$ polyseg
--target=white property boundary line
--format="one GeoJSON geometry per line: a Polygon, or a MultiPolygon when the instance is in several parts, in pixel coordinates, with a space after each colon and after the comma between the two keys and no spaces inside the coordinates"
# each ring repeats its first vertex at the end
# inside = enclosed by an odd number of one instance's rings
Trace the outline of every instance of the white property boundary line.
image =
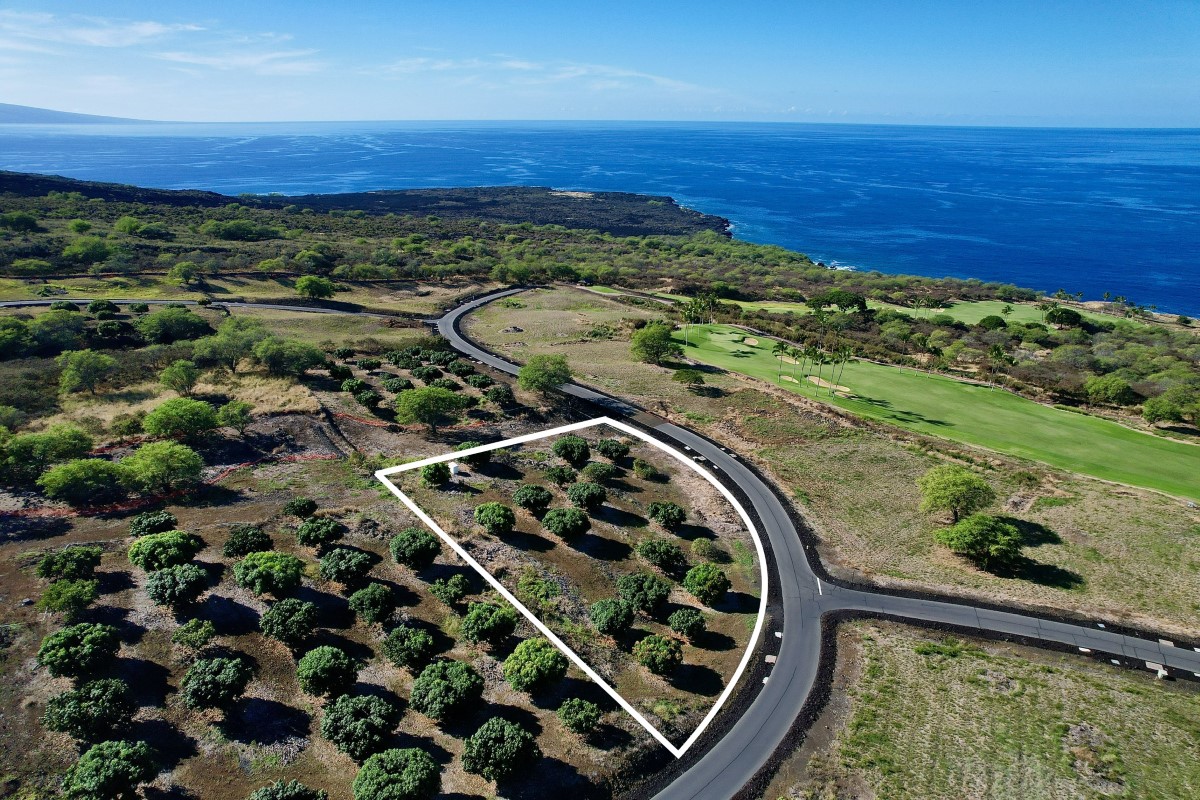
{"type": "Polygon", "coordinates": [[[423,522],[449,545],[462,559],[479,573],[499,594],[533,624],[547,639],[553,643],[583,672],[598,685],[677,758],[681,757],[703,733],[731,694],[748,664],[764,623],[768,593],[768,577],[765,552],[760,536],[746,511],[729,490],[687,456],[633,427],[607,417],[598,418],[509,439],[377,471],[374,475],[423,522]],[[584,429],[600,425],[608,425],[658,448],[697,473],[717,489],[736,510],[752,536],[757,550],[761,576],[760,603],[757,620],[745,652],[724,690],[697,728],[679,748],[675,746],[543,623],[410,498],[388,479],[389,475],[420,468],[430,464],[463,458],[468,456],[584,429]]]}

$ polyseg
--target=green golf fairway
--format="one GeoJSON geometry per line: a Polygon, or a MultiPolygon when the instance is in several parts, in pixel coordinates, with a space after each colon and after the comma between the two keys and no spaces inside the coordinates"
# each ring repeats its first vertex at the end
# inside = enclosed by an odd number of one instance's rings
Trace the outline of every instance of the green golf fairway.
{"type": "MultiPolygon", "coordinates": [[[[779,361],[770,353],[775,341],[762,337],[748,345],[745,332],[723,325],[695,325],[690,330],[686,355],[696,360],[776,384],[867,417],[895,424],[901,427],[1034,460],[1095,477],[1155,489],[1175,495],[1200,499],[1200,447],[1163,439],[1098,418],[1047,407],[1005,391],[958,381],[947,377],[855,360],[847,363],[838,383],[850,389],[850,397],[840,397],[805,380],[797,368],[798,383],[777,379],[779,361]]],[[[792,365],[784,362],[783,376],[791,375],[792,365]]],[[[830,367],[825,366],[822,375],[828,380],[830,367]]],[[[682,331],[676,331],[675,338],[682,343],[682,331]]]]}

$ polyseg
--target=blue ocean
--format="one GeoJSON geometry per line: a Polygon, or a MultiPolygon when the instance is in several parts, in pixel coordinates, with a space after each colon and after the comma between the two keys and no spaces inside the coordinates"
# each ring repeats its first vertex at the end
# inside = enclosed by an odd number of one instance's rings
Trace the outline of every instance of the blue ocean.
{"type": "Polygon", "coordinates": [[[1200,314],[1200,130],[1013,129],[843,125],[651,123],[455,123],[158,124],[49,126],[0,125],[0,168],[165,188],[199,188],[228,193],[311,193],[473,185],[544,185],[573,190],[614,190],[671,195],[685,205],[731,219],[736,237],[793,248],[833,266],[998,281],[1050,291],[1061,288],[1098,300],[1106,292],[1169,312],[1200,314]]]}

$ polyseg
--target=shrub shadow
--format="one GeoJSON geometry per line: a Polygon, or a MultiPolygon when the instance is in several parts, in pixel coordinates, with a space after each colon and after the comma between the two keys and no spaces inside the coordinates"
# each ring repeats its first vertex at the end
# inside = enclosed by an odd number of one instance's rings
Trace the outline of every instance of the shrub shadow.
{"type": "Polygon", "coordinates": [[[311,720],[307,713],[274,700],[250,697],[242,699],[219,726],[223,735],[232,740],[247,744],[268,745],[280,743],[290,738],[307,736],[311,720]]]}
{"type": "Polygon", "coordinates": [[[678,689],[709,697],[717,696],[724,688],[724,681],[721,675],[710,667],[694,664],[682,664],[670,677],[670,683],[678,689]]]}
{"type": "Polygon", "coordinates": [[[254,609],[223,595],[211,594],[196,607],[195,616],[210,620],[221,635],[239,636],[255,632],[259,629],[259,613],[254,609]]]}

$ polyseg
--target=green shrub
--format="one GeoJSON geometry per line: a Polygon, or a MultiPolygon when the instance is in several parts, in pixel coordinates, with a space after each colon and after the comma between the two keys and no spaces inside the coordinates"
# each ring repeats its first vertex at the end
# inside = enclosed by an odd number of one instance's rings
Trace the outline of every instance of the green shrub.
{"type": "Polygon", "coordinates": [[[129,730],[136,706],[130,697],[128,685],[120,679],[98,679],[83,684],[80,688],[57,695],[49,700],[41,720],[43,726],[49,730],[68,734],[80,741],[95,742],[121,735],[129,730]]]}
{"type": "Polygon", "coordinates": [[[145,512],[136,516],[131,520],[129,528],[129,536],[138,537],[153,533],[160,533],[174,530],[178,523],[177,517],[168,511],[157,511],[155,512],[145,512]]]}
{"type": "Polygon", "coordinates": [[[533,568],[527,567],[519,579],[517,585],[517,595],[527,603],[533,605],[545,605],[560,595],[560,589],[557,583],[541,578],[533,568]]]}
{"type": "Polygon", "coordinates": [[[326,791],[313,789],[295,780],[286,782],[278,780],[268,785],[260,788],[251,793],[246,800],[329,800],[326,791]]]}
{"type": "Polygon", "coordinates": [[[516,401],[515,396],[511,388],[506,384],[499,384],[483,390],[483,396],[490,402],[501,408],[508,408],[514,406],[516,401]]]}
{"type": "Polygon", "coordinates": [[[684,636],[691,641],[695,641],[705,633],[707,624],[705,618],[696,609],[686,608],[681,608],[672,613],[668,618],[668,624],[673,631],[684,636]]]}
{"type": "Polygon", "coordinates": [[[100,670],[114,660],[120,644],[116,628],[107,624],[81,623],[63,628],[50,634],[43,639],[37,655],[37,664],[46,668],[53,677],[81,677],[100,670]]]}
{"type": "Polygon", "coordinates": [[[446,370],[452,374],[461,378],[465,378],[475,373],[474,365],[469,361],[462,359],[457,359],[446,365],[446,370]]]}
{"type": "Polygon", "coordinates": [[[594,732],[599,723],[601,713],[599,707],[595,704],[580,698],[568,698],[558,708],[556,714],[564,726],[574,733],[585,736],[594,732]]]}
{"type": "Polygon", "coordinates": [[[130,562],[148,572],[186,563],[192,559],[204,546],[203,540],[194,534],[181,531],[167,531],[159,533],[148,534],[136,540],[129,548],[128,555],[130,562]]]}
{"type": "Polygon", "coordinates": [[[360,379],[354,378],[349,378],[342,381],[340,388],[343,393],[356,394],[369,388],[369,384],[360,379]]]}
{"type": "Polygon", "coordinates": [[[471,603],[460,627],[460,633],[470,642],[496,644],[505,639],[515,631],[517,620],[516,612],[507,605],[501,606],[488,603],[471,603]]]}
{"type": "Polygon", "coordinates": [[[556,440],[552,447],[553,453],[577,469],[587,462],[590,457],[590,451],[587,441],[580,437],[572,435],[567,435],[556,440]]]}
{"type": "Polygon", "coordinates": [[[938,530],[936,534],[937,541],[952,551],[969,559],[984,569],[998,565],[1008,565],[1020,558],[1023,539],[1018,529],[1013,525],[989,515],[974,514],[961,520],[951,527],[938,530]]]}
{"type": "Polygon", "coordinates": [[[302,643],[315,630],[318,613],[316,605],[310,602],[288,597],[275,603],[260,617],[260,628],[265,636],[275,639],[293,648],[302,643]]]}
{"type": "MultiPolygon", "coordinates": [[[[476,468],[482,467],[492,460],[493,451],[489,450],[467,456],[463,456],[461,460],[470,466],[476,468]]],[[[467,441],[456,447],[454,451],[459,452],[481,446],[485,443],[477,441],[467,441]]]]}
{"type": "Polygon", "coordinates": [[[382,387],[389,392],[396,393],[409,390],[413,388],[413,383],[408,379],[397,377],[383,379],[381,382],[382,387]]]}
{"type": "Polygon", "coordinates": [[[422,569],[431,565],[441,550],[440,544],[437,538],[427,530],[416,528],[407,528],[391,539],[390,550],[395,561],[414,570],[422,569]]]}
{"type": "Polygon", "coordinates": [[[168,437],[189,440],[198,438],[220,426],[216,411],[210,403],[185,397],[180,397],[167,400],[156,407],[147,414],[143,422],[143,430],[151,436],[168,437]]]}
{"type": "Polygon", "coordinates": [[[617,582],[617,588],[619,596],[636,610],[648,615],[652,615],[659,609],[670,593],[670,583],[654,575],[643,573],[622,575],[617,582]]]}
{"type": "Polygon", "coordinates": [[[175,630],[171,638],[172,642],[196,651],[203,649],[216,635],[215,625],[210,621],[193,618],[175,630]]]}
{"type": "Polygon", "coordinates": [[[124,478],[126,486],[143,494],[165,493],[192,488],[199,483],[204,462],[200,455],[190,448],[182,444],[164,441],[146,443],[118,463],[126,472],[124,478]]]}
{"type": "Polygon", "coordinates": [[[543,637],[521,641],[503,663],[503,676],[516,691],[527,691],[560,680],[565,676],[568,666],[568,661],[558,649],[543,637]]]}
{"type": "Polygon", "coordinates": [[[479,700],[483,689],[483,679],[467,664],[460,661],[445,660],[432,663],[425,667],[413,683],[410,698],[411,708],[440,722],[479,700]]]}
{"type": "Polygon", "coordinates": [[[449,465],[445,462],[434,462],[436,463],[426,465],[420,469],[420,475],[423,485],[429,488],[438,488],[449,482],[451,475],[449,465]]]}
{"type": "Polygon", "coordinates": [[[124,496],[124,488],[128,479],[128,474],[121,464],[96,458],[74,460],[51,467],[36,480],[48,498],[63,501],[75,507],[83,507],[99,505],[117,500],[124,496]]]}
{"type": "Polygon", "coordinates": [[[257,525],[239,525],[231,529],[229,537],[223,546],[222,555],[228,558],[241,558],[251,553],[268,551],[273,548],[273,542],[270,536],[257,525]]]}
{"type": "Polygon", "coordinates": [[[300,658],[297,668],[297,676],[302,689],[311,695],[326,696],[335,696],[343,694],[351,688],[357,679],[358,664],[342,650],[329,646],[321,646],[309,651],[300,658]]]}
{"type": "Polygon", "coordinates": [[[441,370],[433,366],[422,366],[410,370],[413,377],[427,384],[434,380],[440,378],[443,374],[441,370]]]}
{"type": "Polygon", "coordinates": [[[435,649],[434,639],[428,632],[419,628],[402,625],[392,629],[384,640],[381,648],[385,656],[396,666],[411,670],[425,665],[431,659],[435,649]]]}
{"type": "Polygon", "coordinates": [[[269,593],[278,597],[297,588],[300,584],[304,569],[303,562],[293,556],[273,551],[250,553],[234,567],[235,580],[239,585],[260,595],[269,593]]]}
{"type": "Polygon", "coordinates": [[[667,573],[673,573],[682,570],[686,565],[686,560],[680,547],[674,543],[656,539],[647,539],[638,543],[635,549],[638,555],[652,565],[667,573]]]}
{"type": "Polygon", "coordinates": [[[543,470],[543,475],[549,480],[561,487],[574,482],[577,477],[576,472],[569,467],[563,466],[552,466],[543,470]]]}
{"type": "Polygon", "coordinates": [[[525,509],[535,516],[543,514],[548,508],[553,499],[553,495],[546,488],[533,484],[526,484],[517,489],[512,496],[513,502],[518,506],[525,509]]]}
{"type": "Polygon", "coordinates": [[[602,485],[588,481],[573,484],[567,489],[568,499],[577,507],[591,512],[599,508],[607,499],[607,492],[602,485]]]}
{"type": "Polygon", "coordinates": [[[40,560],[36,569],[37,577],[45,579],[90,579],[101,560],[102,548],[98,546],[75,545],[46,555],[40,560]]]}
{"type": "Polygon", "coordinates": [[[431,380],[426,384],[430,387],[444,389],[453,392],[458,391],[462,388],[457,382],[449,378],[442,377],[431,380]]]}
{"type": "Polygon", "coordinates": [[[647,508],[648,516],[666,530],[675,532],[686,520],[686,512],[682,507],[672,502],[651,502],[647,508]]]}
{"type": "Polygon", "coordinates": [[[148,597],[158,605],[176,606],[194,602],[207,587],[208,578],[206,572],[201,568],[193,564],[182,564],[151,572],[148,577],[146,589],[148,597]]]}
{"type": "Polygon", "coordinates": [[[721,569],[710,563],[703,563],[690,569],[684,579],[683,586],[698,599],[707,605],[712,606],[720,601],[729,589],[731,585],[730,581],[721,569]]]}
{"type": "Polygon", "coordinates": [[[600,462],[594,462],[588,464],[581,470],[580,474],[585,480],[599,484],[605,483],[617,477],[620,471],[611,464],[600,462]]]}
{"type": "Polygon", "coordinates": [[[52,582],[44,591],[36,605],[39,610],[54,613],[62,613],[68,621],[76,619],[80,613],[93,603],[98,598],[98,580],[73,580],[65,579],[52,582]]]}
{"type": "Polygon", "coordinates": [[[297,530],[297,542],[303,546],[317,548],[334,541],[341,539],[343,535],[343,529],[340,523],[330,518],[319,518],[311,517],[300,524],[297,530]]]}
{"type": "Polygon", "coordinates": [[[358,762],[378,751],[399,720],[401,712],[395,705],[380,697],[343,695],[332,702],[326,709],[321,724],[321,734],[339,749],[358,762]]]}
{"type": "Polygon", "coordinates": [[[591,522],[588,514],[577,508],[557,508],[549,510],[543,517],[542,524],[545,529],[564,539],[569,539],[582,535],[590,528],[591,522]]]}
{"type": "Polygon", "coordinates": [[[691,547],[693,555],[702,560],[709,561],[714,561],[721,558],[725,555],[708,539],[700,538],[693,541],[691,547]]]}
{"type": "Polygon", "coordinates": [[[390,617],[395,609],[395,602],[391,588],[382,583],[374,582],[352,594],[349,599],[349,605],[359,619],[369,625],[383,622],[390,617]]]}
{"type": "Polygon", "coordinates": [[[616,636],[625,632],[632,625],[634,618],[634,607],[624,600],[616,599],[603,599],[591,604],[589,615],[594,625],[600,633],[611,636],[616,636]]]}
{"type": "Polygon", "coordinates": [[[478,774],[491,781],[501,781],[515,774],[540,758],[541,753],[533,736],[520,726],[497,717],[490,719],[465,741],[462,759],[463,768],[468,772],[478,774]]]}
{"type": "Polygon", "coordinates": [[[683,658],[681,645],[677,639],[652,634],[637,642],[633,649],[633,655],[641,664],[657,674],[669,674],[674,671],[682,664],[683,658]]]}
{"type": "Polygon", "coordinates": [[[242,658],[218,658],[196,660],[185,674],[180,685],[180,695],[187,707],[198,710],[210,708],[227,708],[235,703],[243,694],[254,673],[253,668],[242,658]]]}
{"type": "Polygon", "coordinates": [[[285,504],[283,508],[283,513],[305,519],[310,518],[316,512],[318,505],[315,500],[307,497],[294,497],[285,504]]]}
{"type": "Polygon", "coordinates": [[[498,502],[489,502],[477,506],[474,510],[474,520],[487,530],[489,534],[496,536],[504,535],[511,532],[516,523],[516,516],[512,509],[498,502]]]}
{"type": "Polygon", "coordinates": [[[319,573],[322,579],[340,583],[349,586],[359,583],[372,567],[373,559],[371,554],[363,551],[345,547],[338,547],[331,550],[320,559],[319,566],[319,573]]]}
{"type": "Polygon", "coordinates": [[[600,439],[596,444],[596,450],[604,457],[613,462],[616,462],[626,457],[630,451],[630,447],[627,443],[614,439],[600,439]]]}
{"type": "Polygon", "coordinates": [[[354,800],[429,800],[439,794],[441,787],[441,768],[425,751],[414,748],[386,750],[368,758],[353,782],[354,800]]]}
{"type": "Polygon", "coordinates": [[[430,585],[430,592],[441,602],[451,607],[462,601],[469,591],[470,587],[468,580],[462,573],[456,573],[448,579],[438,578],[430,585]]]}
{"type": "Polygon", "coordinates": [[[67,770],[62,783],[63,794],[72,800],[111,800],[136,796],[136,786],[153,778],[157,771],[154,752],[146,742],[106,741],[93,746],[82,755],[77,763],[67,770]]]}
{"type": "Polygon", "coordinates": [[[484,390],[494,385],[495,381],[490,376],[482,374],[473,374],[465,376],[464,380],[467,385],[480,390],[484,390]]]}
{"type": "Polygon", "coordinates": [[[633,470],[636,476],[644,480],[651,481],[658,481],[667,477],[662,473],[652,464],[639,458],[635,458],[633,462],[633,470]]]}

